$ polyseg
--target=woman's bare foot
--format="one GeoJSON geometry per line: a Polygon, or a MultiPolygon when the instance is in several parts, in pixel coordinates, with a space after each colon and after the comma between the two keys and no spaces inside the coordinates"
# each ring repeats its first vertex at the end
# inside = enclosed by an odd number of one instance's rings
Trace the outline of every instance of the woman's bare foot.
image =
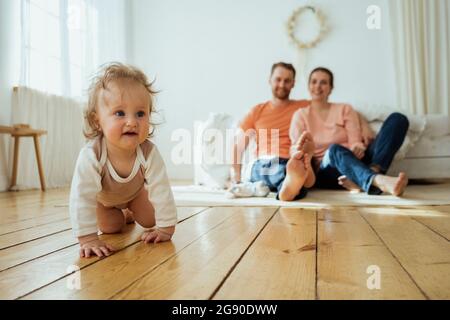
{"type": "Polygon", "coordinates": [[[375,176],[374,181],[374,185],[379,188],[384,192],[392,193],[395,196],[401,196],[404,192],[408,183],[408,179],[405,173],[401,172],[398,177],[393,177],[379,174],[375,176]]]}
{"type": "Polygon", "coordinates": [[[356,193],[361,192],[361,188],[355,183],[349,179],[344,175],[339,177],[338,178],[338,184],[342,186],[344,188],[353,193],[356,193]]]}
{"type": "Polygon", "coordinates": [[[122,211],[124,215],[126,224],[131,224],[135,222],[135,220],[133,212],[127,208],[125,209],[122,210],[122,211]]]}
{"type": "Polygon", "coordinates": [[[305,168],[305,163],[304,156],[303,152],[296,152],[290,159],[287,164],[286,169],[286,177],[283,182],[282,187],[279,194],[279,199],[283,201],[292,201],[299,193],[304,184],[307,177],[307,168],[305,168]]]}

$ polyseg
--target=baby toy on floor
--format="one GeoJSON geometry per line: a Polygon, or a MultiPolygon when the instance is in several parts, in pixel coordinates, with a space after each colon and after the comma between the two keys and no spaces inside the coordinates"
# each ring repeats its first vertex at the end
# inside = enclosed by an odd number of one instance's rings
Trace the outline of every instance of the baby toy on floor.
{"type": "Polygon", "coordinates": [[[235,198],[258,197],[266,197],[270,192],[269,188],[263,181],[259,181],[254,183],[250,182],[241,183],[232,185],[227,191],[226,196],[231,199],[235,198]]]}

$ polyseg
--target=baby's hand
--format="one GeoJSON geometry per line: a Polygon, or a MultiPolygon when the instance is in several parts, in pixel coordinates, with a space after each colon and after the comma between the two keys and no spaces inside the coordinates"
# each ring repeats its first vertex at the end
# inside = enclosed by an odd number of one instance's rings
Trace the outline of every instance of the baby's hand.
{"type": "Polygon", "coordinates": [[[173,227],[168,227],[170,228],[159,228],[152,230],[144,232],[141,238],[141,240],[145,242],[145,243],[149,243],[151,242],[156,243],[160,242],[169,241],[172,237],[174,229],[173,227]]]}
{"type": "Polygon", "coordinates": [[[112,254],[115,250],[112,246],[98,239],[94,239],[94,240],[89,241],[82,244],[80,242],[80,257],[82,257],[89,258],[91,255],[101,257],[108,256],[112,254]]]}

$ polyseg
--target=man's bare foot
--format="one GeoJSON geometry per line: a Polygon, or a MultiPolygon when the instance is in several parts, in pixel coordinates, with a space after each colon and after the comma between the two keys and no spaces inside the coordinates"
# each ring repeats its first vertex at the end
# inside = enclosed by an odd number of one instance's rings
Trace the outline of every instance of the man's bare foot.
{"type": "Polygon", "coordinates": [[[361,188],[355,183],[349,179],[344,175],[339,177],[338,178],[338,184],[340,185],[349,191],[353,193],[356,193],[361,192],[361,188]]]}
{"type": "Polygon", "coordinates": [[[379,174],[375,176],[374,181],[374,185],[382,190],[382,191],[390,193],[396,196],[401,196],[404,192],[408,183],[408,179],[405,173],[401,172],[398,177],[393,177],[379,174]]]}
{"type": "Polygon", "coordinates": [[[131,224],[135,222],[134,213],[132,211],[127,208],[125,209],[122,210],[122,211],[124,215],[126,224],[131,224]]]}
{"type": "Polygon", "coordinates": [[[305,163],[304,156],[303,152],[296,152],[290,159],[287,164],[286,169],[286,178],[284,179],[282,187],[279,194],[279,199],[283,201],[292,201],[299,193],[304,184],[307,177],[307,168],[305,168],[305,163]]]}
{"type": "Polygon", "coordinates": [[[310,132],[304,131],[300,137],[297,142],[297,151],[302,151],[310,155],[313,155],[315,150],[315,146],[313,138],[310,132]]]}

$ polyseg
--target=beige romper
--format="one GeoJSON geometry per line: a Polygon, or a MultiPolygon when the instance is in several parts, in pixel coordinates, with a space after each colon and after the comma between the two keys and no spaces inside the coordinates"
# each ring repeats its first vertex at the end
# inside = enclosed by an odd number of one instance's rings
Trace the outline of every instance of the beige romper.
{"type": "Polygon", "coordinates": [[[96,194],[96,200],[106,207],[115,207],[121,209],[127,208],[129,204],[139,193],[144,186],[145,180],[145,163],[154,145],[148,140],[145,141],[137,147],[137,154],[132,171],[128,177],[124,178],[119,176],[113,167],[107,156],[107,150],[105,140],[101,138],[96,140],[93,146],[93,149],[102,169],[101,172],[101,180],[102,190],[96,194]]]}

